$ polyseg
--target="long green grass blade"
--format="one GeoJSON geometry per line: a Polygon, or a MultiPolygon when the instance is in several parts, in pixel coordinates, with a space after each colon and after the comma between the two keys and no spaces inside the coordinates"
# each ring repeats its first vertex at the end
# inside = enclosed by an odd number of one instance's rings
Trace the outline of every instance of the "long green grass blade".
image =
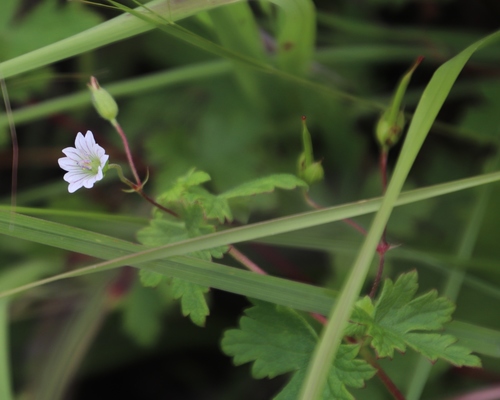
{"type": "Polygon", "coordinates": [[[327,375],[343,336],[343,332],[366,277],[378,243],[406,178],[421,147],[436,117],[461,70],[475,51],[500,39],[500,31],[473,44],[443,65],[436,71],[424,92],[415,112],[392,178],[388,187],[380,208],[375,217],[370,229],[339,298],[329,316],[329,321],[323,332],[310,365],[305,382],[302,389],[300,399],[305,400],[319,399],[323,391],[327,375]]]}
{"type": "MultiPolygon", "coordinates": [[[[14,399],[12,390],[10,353],[9,328],[10,319],[9,314],[9,308],[12,298],[4,297],[0,299],[0,399],[4,400],[9,400],[14,399]]],[[[12,287],[22,285],[27,282],[38,280],[40,277],[48,273],[53,273],[56,263],[52,262],[40,262],[36,261],[25,264],[17,265],[4,269],[0,275],[0,292],[12,287]]]]}
{"type": "Polygon", "coordinates": [[[106,289],[111,280],[109,275],[99,282],[87,288],[85,293],[80,300],[83,306],[75,310],[61,330],[57,339],[53,344],[44,366],[35,378],[34,390],[37,400],[57,400],[62,399],[96,334],[108,310],[108,294],[106,289]]]}
{"type": "Polygon", "coordinates": [[[11,400],[13,399],[11,375],[10,372],[10,354],[9,350],[10,348],[8,331],[9,333],[9,313],[8,311],[10,302],[8,298],[1,298],[0,301],[0,382],[2,383],[0,386],[0,399],[11,400]]]}
{"type": "MultiPolygon", "coordinates": [[[[116,99],[129,96],[133,96],[148,92],[161,90],[164,88],[184,83],[190,81],[213,78],[220,75],[229,73],[231,66],[227,61],[211,61],[189,66],[185,66],[168,70],[164,72],[156,73],[121,82],[106,84],[106,90],[116,99]]],[[[84,90],[70,95],[64,96],[37,104],[24,107],[13,111],[12,117],[17,126],[40,119],[48,115],[91,106],[91,98],[88,90],[84,90]]],[[[8,126],[8,121],[6,115],[0,115],[0,129],[8,126]]]]}
{"type": "MultiPolygon", "coordinates": [[[[139,18],[134,18],[129,15],[121,15],[117,17],[71,37],[20,56],[0,63],[0,71],[3,78],[7,78],[89,51],[151,30],[155,27],[139,18]]],[[[213,1],[199,0],[181,1],[157,0],[148,3],[148,7],[160,15],[163,15],[172,21],[177,21],[199,12],[204,11],[220,6],[237,2],[242,0],[221,0],[213,1]]]]}
{"type": "MultiPolygon", "coordinates": [[[[461,261],[451,269],[442,294],[452,301],[456,302],[463,284],[466,279],[466,271],[467,263],[472,257],[482,223],[486,214],[487,208],[491,193],[491,186],[487,186],[477,189],[478,193],[467,223],[456,251],[457,259],[461,261]]],[[[432,369],[432,365],[427,362],[423,356],[420,356],[413,371],[408,389],[407,396],[407,400],[417,400],[420,398],[432,369]]],[[[500,160],[498,153],[493,162],[488,164],[485,170],[490,171],[498,168],[500,160]]]]}
{"type": "MultiPolygon", "coordinates": [[[[303,60],[292,68],[291,72],[278,63],[279,69],[272,65],[255,58],[219,45],[184,28],[153,10],[144,6],[148,12],[143,12],[133,9],[113,0],[107,0],[113,5],[119,9],[147,22],[164,32],[172,36],[204,50],[237,63],[238,67],[251,68],[264,73],[275,76],[294,84],[313,89],[320,93],[353,101],[366,107],[378,109],[383,109],[382,105],[350,94],[330,86],[319,84],[304,78],[297,69],[297,65],[304,65],[303,60]]],[[[309,0],[295,0],[291,1],[271,0],[277,4],[282,5],[287,17],[282,20],[293,20],[301,21],[300,26],[307,22],[304,27],[305,39],[301,39],[287,31],[285,37],[294,36],[298,42],[286,42],[282,50],[288,66],[292,65],[291,61],[300,54],[306,54],[308,65],[312,59],[312,54],[310,55],[300,43],[305,43],[308,36],[314,37],[309,33],[314,27],[314,23],[298,13],[303,9],[292,4],[309,2],[309,0]],[[295,45],[291,49],[287,47],[291,44],[295,45]],[[299,53],[297,49],[303,49],[299,53]]],[[[291,30],[290,24],[283,23],[284,28],[291,30]]],[[[292,28],[297,31],[297,25],[292,28]]]]}
{"type": "MultiPolygon", "coordinates": [[[[0,296],[5,296],[49,282],[126,265],[145,267],[142,263],[188,253],[231,243],[236,243],[328,223],[369,213],[378,210],[382,199],[377,198],[322,210],[310,212],[228,230],[152,249],[146,249],[142,246],[69,226],[16,214],[13,218],[7,206],[0,210],[0,234],[19,238],[54,247],[86,254],[109,261],[67,273],[2,292],[0,296]]],[[[282,304],[283,299],[279,299],[275,293],[284,291],[291,282],[267,276],[263,276],[212,263],[198,261],[185,257],[175,260],[163,261],[149,267],[160,268],[166,274],[208,286],[248,296],[267,300],[282,304]],[[270,293],[264,293],[259,289],[264,286],[270,289],[270,293]],[[246,285],[241,285],[242,280],[246,280],[246,285]]],[[[402,194],[396,204],[401,205],[500,180],[500,172],[416,190],[402,194]]],[[[294,304],[295,308],[302,309],[300,295],[293,293],[296,298],[289,298],[287,305],[294,304]]],[[[310,295],[304,292],[305,297],[310,295]]]]}

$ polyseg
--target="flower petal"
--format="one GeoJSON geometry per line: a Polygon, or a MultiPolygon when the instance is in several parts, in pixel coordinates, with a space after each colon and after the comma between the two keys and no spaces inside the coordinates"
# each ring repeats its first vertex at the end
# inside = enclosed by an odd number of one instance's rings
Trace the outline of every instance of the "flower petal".
{"type": "Polygon", "coordinates": [[[96,143],[93,135],[91,131],[86,131],[85,137],[80,131],[77,135],[75,141],[75,147],[67,147],[61,151],[67,156],[58,159],[58,163],[61,168],[67,172],[62,179],[69,183],[68,190],[71,194],[82,187],[88,188],[92,188],[95,183],[103,178],[103,168],[106,164],[109,158],[104,149],[96,143]]]}

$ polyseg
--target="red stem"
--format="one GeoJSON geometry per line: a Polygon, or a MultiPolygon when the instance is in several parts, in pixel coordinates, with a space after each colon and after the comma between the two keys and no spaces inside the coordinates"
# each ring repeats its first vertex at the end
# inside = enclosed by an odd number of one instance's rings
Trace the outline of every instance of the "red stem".
{"type": "Polygon", "coordinates": [[[175,217],[179,218],[179,215],[173,211],[163,206],[144,193],[144,192],[141,187],[133,189],[143,198],[154,206],[167,213],[175,217]]]}
{"type": "MultiPolygon", "coordinates": [[[[267,272],[260,268],[257,264],[252,261],[245,255],[238,250],[231,244],[229,249],[228,254],[234,258],[235,260],[239,262],[249,270],[256,273],[263,275],[268,275],[267,272]]],[[[322,315],[315,313],[310,313],[311,316],[319,322],[324,325],[326,325],[327,319],[322,315]]]]}
{"type": "Polygon", "coordinates": [[[243,265],[249,270],[262,275],[267,275],[267,272],[262,269],[245,255],[239,251],[232,245],[230,245],[230,250],[229,248],[228,254],[232,256],[232,257],[243,265]]]}
{"type": "Polygon", "coordinates": [[[135,166],[126,136],[119,123],[115,120],[111,122],[113,126],[114,126],[121,138],[123,143],[125,152],[133,175],[136,181],[136,183],[141,189],[142,187],[142,183],[135,166]]]}
{"type": "MultiPolygon", "coordinates": [[[[341,221],[352,227],[361,233],[361,234],[366,235],[367,233],[365,229],[360,225],[353,220],[349,218],[346,218],[341,221]]],[[[313,208],[319,210],[323,208],[322,206],[321,206],[312,199],[311,198],[307,192],[304,193],[304,194],[307,205],[308,204],[313,208]]]]}
{"type": "Polygon", "coordinates": [[[385,194],[387,187],[387,158],[388,154],[387,151],[382,149],[380,155],[379,164],[381,173],[382,187],[382,193],[385,194]]]}
{"type": "Polygon", "coordinates": [[[367,356],[364,353],[363,356],[367,362],[377,370],[376,374],[380,380],[384,385],[388,391],[396,400],[405,400],[404,396],[390,378],[375,360],[371,356],[367,356]]]}
{"type": "Polygon", "coordinates": [[[370,298],[374,298],[376,294],[378,287],[379,287],[383,272],[385,260],[385,252],[387,251],[382,251],[380,252],[379,253],[379,265],[378,267],[376,276],[369,295],[370,298]]]}
{"type": "MultiPolygon", "coordinates": [[[[371,299],[374,298],[379,287],[383,272],[385,261],[385,253],[389,250],[390,246],[387,241],[386,236],[386,228],[384,228],[382,235],[381,241],[377,249],[379,256],[379,263],[377,273],[369,295],[371,299]]],[[[383,148],[380,153],[379,165],[381,174],[382,188],[382,193],[385,194],[387,187],[387,164],[388,152],[383,148]]]]}

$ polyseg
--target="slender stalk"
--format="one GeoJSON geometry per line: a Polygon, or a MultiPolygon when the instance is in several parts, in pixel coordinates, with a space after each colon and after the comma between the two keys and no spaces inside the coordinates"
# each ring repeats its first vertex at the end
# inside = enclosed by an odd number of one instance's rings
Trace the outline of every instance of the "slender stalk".
{"type": "Polygon", "coordinates": [[[154,206],[163,211],[175,217],[179,217],[179,215],[173,211],[165,207],[158,203],[144,192],[141,188],[136,188],[136,193],[137,193],[143,198],[154,206]]]}
{"type": "Polygon", "coordinates": [[[119,123],[118,123],[115,118],[111,123],[118,133],[122,140],[124,147],[125,152],[133,175],[137,185],[142,189],[142,183],[135,166],[127,139],[125,134],[119,123]]]}
{"type": "MultiPolygon", "coordinates": [[[[385,226],[383,231],[380,243],[377,248],[377,252],[379,256],[379,262],[375,279],[369,294],[369,298],[374,298],[376,294],[382,278],[385,262],[385,253],[390,249],[390,245],[388,243],[386,234],[387,230],[385,226]]],[[[381,148],[379,161],[379,165],[381,176],[382,194],[385,194],[387,187],[388,178],[387,177],[387,166],[388,152],[385,148],[381,148]]]]}
{"type": "Polygon", "coordinates": [[[387,187],[387,163],[388,153],[385,149],[381,149],[379,161],[379,166],[381,174],[382,187],[382,191],[384,195],[385,194],[387,187]]]}
{"type": "MultiPolygon", "coordinates": [[[[381,240],[377,248],[377,252],[379,255],[379,263],[376,276],[373,284],[369,294],[369,298],[374,298],[380,283],[383,272],[385,261],[385,253],[391,248],[390,244],[386,240],[386,229],[384,229],[381,240]]],[[[346,218],[341,221],[352,227],[365,236],[367,232],[364,228],[350,218],[346,218]]],[[[312,200],[307,192],[305,192],[305,197],[307,204],[314,208],[319,210],[323,208],[313,200],[312,200]]],[[[385,167],[382,175],[384,178],[385,184],[387,183],[387,179],[385,175],[385,167]]],[[[385,191],[385,185],[384,187],[384,193],[385,191]]]]}
{"type": "MultiPolygon", "coordinates": [[[[268,275],[267,272],[260,268],[257,264],[252,261],[245,255],[238,250],[231,244],[229,249],[228,254],[244,266],[249,270],[258,274],[263,275],[268,275]]],[[[323,325],[326,325],[327,319],[323,315],[316,313],[310,312],[309,314],[315,319],[323,325]]]]}
{"type": "Polygon", "coordinates": [[[238,250],[232,245],[230,245],[229,248],[228,254],[244,266],[249,270],[258,274],[265,275],[267,275],[267,272],[262,269],[245,255],[238,250]]]}
{"type": "Polygon", "coordinates": [[[378,287],[379,287],[383,272],[385,260],[385,251],[381,252],[379,252],[379,263],[376,276],[374,282],[370,291],[369,296],[370,298],[374,298],[376,294],[378,287]]]}
{"type": "Polygon", "coordinates": [[[377,362],[369,351],[365,348],[361,347],[360,353],[365,360],[373,367],[377,370],[376,374],[377,376],[387,389],[389,393],[393,396],[394,399],[399,400],[405,400],[404,396],[397,387],[394,383],[377,362]]]}
{"type": "MultiPolygon", "coordinates": [[[[362,234],[366,236],[366,230],[360,225],[353,220],[349,218],[346,218],[341,221],[352,227],[362,234]]],[[[320,210],[325,208],[324,207],[315,202],[309,195],[309,193],[305,192],[304,191],[304,195],[306,203],[316,210],[320,210]]]]}

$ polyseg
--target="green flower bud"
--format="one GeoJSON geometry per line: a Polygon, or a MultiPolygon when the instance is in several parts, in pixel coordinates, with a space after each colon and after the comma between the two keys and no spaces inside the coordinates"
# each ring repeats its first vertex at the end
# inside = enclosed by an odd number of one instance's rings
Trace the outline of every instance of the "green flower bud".
{"type": "Polygon", "coordinates": [[[305,152],[301,153],[298,159],[297,165],[297,169],[299,177],[302,174],[306,167],[305,162],[305,152]]]}
{"type": "Polygon", "coordinates": [[[414,71],[423,60],[423,57],[418,57],[411,67],[401,79],[396,89],[392,100],[389,106],[382,115],[379,120],[375,129],[376,137],[383,151],[388,151],[399,139],[405,124],[405,121],[402,104],[403,98],[414,71]]]}
{"type": "Polygon", "coordinates": [[[302,118],[302,123],[303,127],[302,132],[302,142],[304,151],[300,154],[297,167],[299,179],[300,178],[303,180],[309,185],[315,182],[322,180],[324,175],[324,171],[321,165],[321,161],[317,162],[314,161],[312,142],[311,137],[306,124],[306,118],[304,115],[302,118]]]}
{"type": "Polygon", "coordinates": [[[115,121],[115,119],[118,113],[118,106],[113,98],[107,91],[100,87],[98,82],[96,78],[92,76],[88,85],[91,92],[92,103],[100,116],[107,120],[111,122],[115,121]]]}
{"type": "Polygon", "coordinates": [[[380,145],[383,149],[387,150],[395,144],[399,139],[403,130],[405,123],[405,119],[403,111],[400,111],[397,116],[396,121],[393,123],[388,119],[387,112],[384,113],[379,120],[376,127],[376,136],[378,141],[380,145]]]}
{"type": "Polygon", "coordinates": [[[314,163],[304,169],[299,175],[299,177],[309,185],[310,185],[315,182],[323,180],[324,175],[324,171],[321,162],[314,162],[314,163]]]}

